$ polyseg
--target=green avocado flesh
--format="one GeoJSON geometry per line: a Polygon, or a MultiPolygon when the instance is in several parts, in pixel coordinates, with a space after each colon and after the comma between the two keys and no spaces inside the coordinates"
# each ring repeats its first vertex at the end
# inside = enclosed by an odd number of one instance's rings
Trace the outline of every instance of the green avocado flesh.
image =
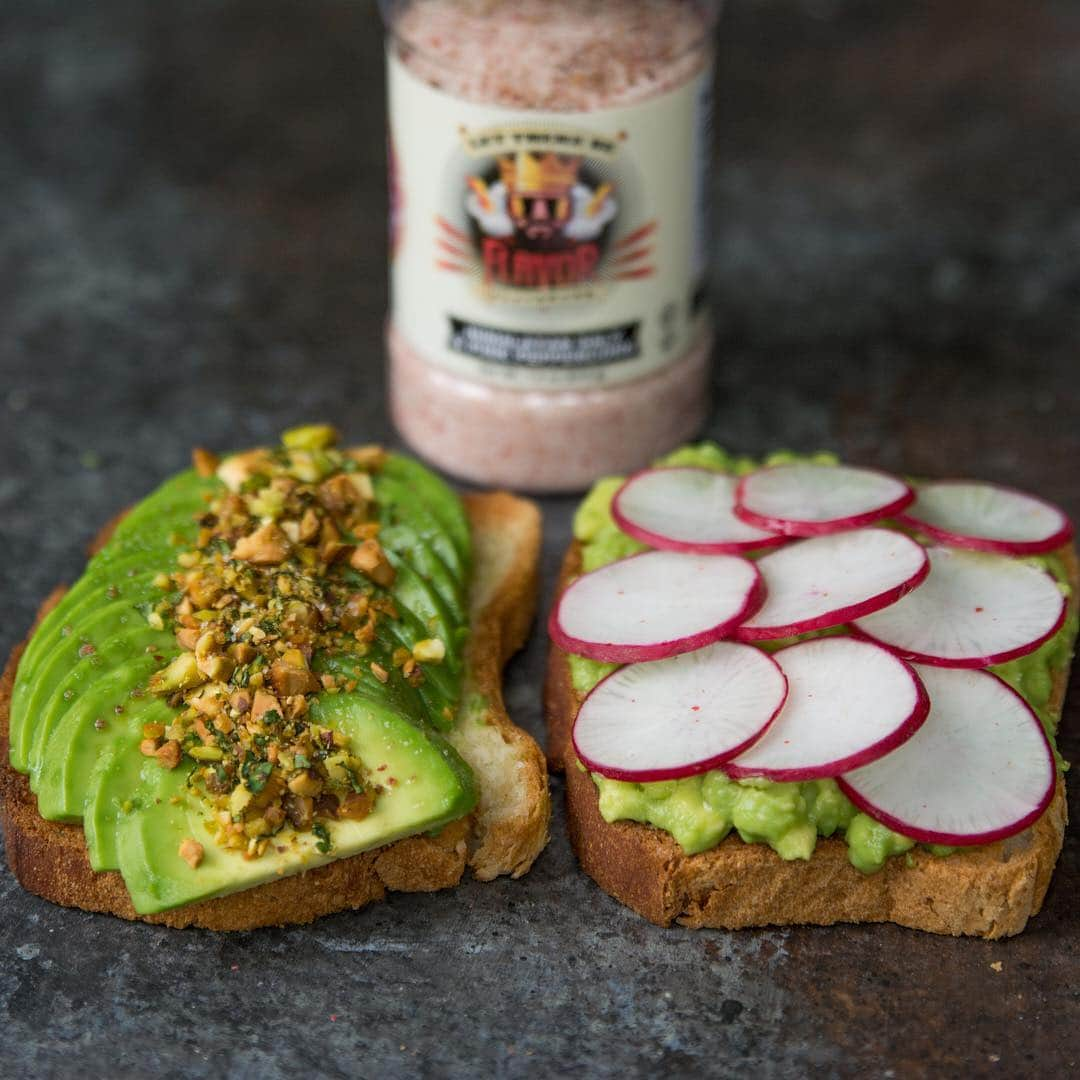
{"type": "MultiPolygon", "coordinates": [[[[865,874],[880,871],[891,856],[910,851],[916,844],[855,808],[832,779],[786,784],[762,779],[732,780],[718,770],[698,776],[643,784],[612,780],[593,773],[601,813],[606,821],[631,820],[646,823],[669,832],[688,855],[710,850],[734,830],[745,843],[766,843],[784,860],[811,858],[819,837],[839,836],[846,841],[850,863],[865,874]]],[[[991,669],[1017,690],[1039,715],[1053,743],[1060,717],[1049,709],[1055,675],[1070,664],[1079,623],[1073,604],[1060,631],[1032,654],[991,669]]],[[[619,529],[610,513],[611,501],[624,480],[613,477],[599,481],[577,511],[574,532],[582,550],[583,571],[590,571],[646,549],[619,529]]],[[[712,443],[682,448],[656,464],[706,467],[741,476],[759,467],[757,460],[732,456],[712,443]]],[[[577,656],[568,657],[574,690],[585,694],[617,666],[577,656]]],[[[1052,555],[1027,560],[1050,571],[1068,595],[1067,574],[1061,560],[1052,555]]],[[[838,459],[826,453],[810,457],[778,452],[764,461],[768,465],[808,459],[829,465],[838,459]]],[[[965,850],[934,845],[926,848],[932,855],[942,856],[965,850]]],[[[771,651],[799,638],[761,644],[771,651]]]]}
{"type": "Polygon", "coordinates": [[[250,860],[218,845],[206,827],[207,806],[187,786],[191,761],[169,771],[139,751],[144,724],[170,725],[178,711],[146,691],[147,679],[181,652],[171,632],[151,626],[146,616],[164,595],[153,580],[175,569],[177,554],[193,544],[206,495],[222,491],[221,481],[188,471],[168,481],[126,515],[76,583],[36,628],[17,670],[10,711],[10,762],[29,776],[43,819],[82,823],[90,862],[95,870],[121,870],[137,911],[146,914],[241,890],[441,826],[470,812],[478,799],[472,772],[439,732],[452,729],[459,709],[467,634],[471,539],[463,504],[448,486],[417,463],[391,454],[374,480],[382,546],[397,575],[388,592],[400,617],[381,620],[367,656],[314,655],[313,670],[356,680],[355,691],[320,695],[311,703],[312,717],[350,737],[381,789],[367,818],[327,821],[328,837],[282,829],[261,858],[250,860]],[[444,662],[427,666],[419,688],[396,676],[384,684],[371,670],[373,664],[392,672],[394,650],[437,637],[447,646],[444,662]],[[195,870],[179,856],[180,842],[188,837],[203,844],[204,859],[195,870]]]}

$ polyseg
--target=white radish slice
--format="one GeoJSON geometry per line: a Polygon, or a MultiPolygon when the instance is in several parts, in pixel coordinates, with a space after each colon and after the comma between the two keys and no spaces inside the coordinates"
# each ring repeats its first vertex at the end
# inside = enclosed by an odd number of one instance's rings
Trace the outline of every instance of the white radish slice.
{"type": "Polygon", "coordinates": [[[1056,772],[1052,752],[1040,721],[1023,699],[997,676],[988,672],[920,668],[916,668],[932,700],[929,718],[912,738],[880,760],[845,774],[838,782],[846,795],[861,809],[890,828],[916,841],[963,846],[986,843],[1017,833],[1040,818],[1054,795],[1056,772]]]}
{"type": "Polygon", "coordinates": [[[1039,568],[999,555],[937,547],[927,550],[932,571],[919,589],[885,610],[855,620],[856,632],[893,650],[906,659],[943,667],[977,668],[1002,663],[1034,651],[1060,628],[1066,613],[1066,601],[1054,579],[1039,568]]]}
{"type": "Polygon", "coordinates": [[[733,778],[762,777],[776,781],[800,781],[833,777],[880,758],[911,738],[927,718],[930,703],[923,685],[911,667],[880,646],[848,637],[832,637],[798,643],[772,655],[788,680],[788,696],[779,716],[756,743],[723,768],[733,778]]]}
{"type": "Polygon", "coordinates": [[[647,470],[631,477],[616,494],[612,504],[612,515],[623,532],[655,548],[704,554],[735,553],[778,546],[787,542],[787,537],[749,525],[735,515],[734,506],[737,478],[707,469],[690,467],[671,467],[647,470]]]}
{"type": "Polygon", "coordinates": [[[793,536],[809,537],[861,527],[898,513],[912,502],[915,495],[909,486],[897,478],[875,470],[838,465],[834,466],[805,463],[795,463],[764,468],[748,475],[739,482],[736,493],[736,513],[743,520],[760,528],[793,536]]]}
{"type": "Polygon", "coordinates": [[[727,636],[760,606],[762,594],[761,578],[753,563],[733,555],[703,556],[652,550],[615,562],[576,579],[568,586],[552,612],[549,629],[553,642],[564,651],[603,661],[619,663],[662,659],[703,647],[727,636]]]}
{"type": "Polygon", "coordinates": [[[736,631],[735,638],[744,641],[769,640],[836,626],[891,605],[922,582],[930,569],[924,547],[896,530],[868,528],[800,541],[763,557],[756,563],[766,586],[766,602],[736,631]]]}
{"type": "Polygon", "coordinates": [[[915,502],[900,516],[900,520],[943,543],[964,548],[1017,555],[1039,554],[1059,548],[1071,539],[1073,531],[1070,521],[1060,509],[1042,500],[1015,490],[987,483],[959,481],[942,481],[923,484],[917,489],[915,502]]]}
{"type": "Polygon", "coordinates": [[[580,707],[572,735],[578,759],[589,769],[611,778],[640,782],[679,778],[707,771],[734,757],[760,736],[781,709],[787,692],[785,679],[778,665],[766,654],[750,646],[725,641],[671,659],[622,667],[596,686],[580,707]]]}

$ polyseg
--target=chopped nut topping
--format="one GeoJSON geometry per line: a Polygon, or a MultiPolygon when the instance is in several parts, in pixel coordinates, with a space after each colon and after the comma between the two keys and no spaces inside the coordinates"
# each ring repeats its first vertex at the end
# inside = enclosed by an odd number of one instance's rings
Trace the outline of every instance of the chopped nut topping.
{"type": "Polygon", "coordinates": [[[426,639],[418,642],[413,646],[412,655],[417,662],[440,663],[445,659],[446,653],[445,645],[440,639],[426,639]]]}
{"type": "Polygon", "coordinates": [[[349,559],[350,566],[364,574],[377,584],[385,588],[390,587],[396,579],[396,572],[387,559],[378,541],[374,539],[368,539],[355,549],[349,559]]]}
{"type": "Polygon", "coordinates": [[[170,740],[158,748],[155,755],[159,763],[166,769],[175,769],[179,764],[181,760],[182,754],[180,743],[175,740],[170,740]]]}
{"type": "Polygon", "coordinates": [[[193,467],[200,477],[208,478],[214,475],[219,465],[219,460],[217,456],[206,449],[197,447],[193,450],[192,457],[193,467]]]}
{"type": "MultiPolygon", "coordinates": [[[[147,724],[139,750],[170,770],[189,763],[188,787],[208,804],[208,824],[218,844],[252,859],[262,856],[273,836],[287,825],[315,836],[319,852],[329,852],[332,840],[324,822],[340,818],[358,820],[371,812],[381,790],[346,736],[315,723],[309,706],[314,695],[356,691],[358,679],[323,670],[323,658],[364,656],[377,646],[379,624],[400,618],[388,590],[397,575],[380,543],[372,472],[382,467],[386,454],[378,447],[338,451],[336,431],[323,425],[289,431],[278,449],[259,449],[218,462],[208,451],[196,451],[192,460],[202,476],[216,472],[227,490],[205,497],[194,547],[177,551],[176,571],[153,579],[165,597],[146,615],[151,624],[172,632],[181,653],[152,676],[146,688],[180,711],[170,725],[147,724]]],[[[393,674],[377,660],[367,663],[372,676],[383,684],[395,677],[415,686],[423,679],[422,662],[438,663],[446,656],[443,642],[432,639],[394,653],[393,674]]]]}
{"type": "Polygon", "coordinates": [[[204,858],[205,852],[203,845],[190,837],[186,837],[179,846],[178,854],[193,870],[198,868],[201,864],[204,858]]]}
{"type": "Polygon", "coordinates": [[[249,535],[239,540],[233,549],[232,555],[234,559],[249,562],[258,566],[280,565],[288,556],[292,547],[288,537],[275,523],[268,523],[249,535]]]}

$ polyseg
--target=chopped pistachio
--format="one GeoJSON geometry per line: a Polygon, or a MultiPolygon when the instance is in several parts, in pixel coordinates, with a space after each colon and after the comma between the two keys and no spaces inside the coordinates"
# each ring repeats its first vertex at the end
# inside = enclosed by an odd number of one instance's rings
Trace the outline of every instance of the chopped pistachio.
{"type": "Polygon", "coordinates": [[[284,446],[290,449],[325,450],[336,445],[340,438],[339,432],[333,426],[325,424],[315,424],[295,427],[285,432],[282,437],[282,442],[284,446]]]}
{"type": "Polygon", "coordinates": [[[192,689],[206,681],[205,676],[199,671],[194,653],[184,652],[175,658],[168,666],[153,674],[150,678],[148,686],[151,691],[159,694],[172,691],[192,689]]]}
{"type": "Polygon", "coordinates": [[[187,837],[181,843],[178,850],[179,856],[194,870],[200,866],[204,858],[205,853],[203,845],[196,841],[191,837],[187,837]]]}
{"type": "Polygon", "coordinates": [[[413,646],[412,655],[415,660],[422,663],[439,663],[445,659],[446,651],[444,642],[437,638],[420,640],[413,646]]]}

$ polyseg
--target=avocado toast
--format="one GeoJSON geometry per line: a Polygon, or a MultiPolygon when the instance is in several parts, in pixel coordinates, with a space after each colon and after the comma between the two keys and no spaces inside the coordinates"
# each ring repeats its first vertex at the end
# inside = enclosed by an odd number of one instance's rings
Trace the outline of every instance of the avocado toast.
{"type": "MultiPolygon", "coordinates": [[[[1037,796],[994,838],[915,839],[865,802],[865,775],[929,736],[935,712],[925,706],[888,745],[875,749],[879,762],[778,780],[751,766],[768,755],[738,749],[710,766],[651,782],[603,774],[581,764],[581,754],[600,756],[575,727],[583,706],[616,667],[552,645],[546,690],[550,761],[566,771],[568,817],[572,841],[584,869],[609,893],[659,925],[735,928],[754,925],[886,921],[938,933],[996,938],[1020,932],[1042,904],[1062,843],[1067,814],[1062,769],[1051,756],[1041,729],[1053,740],[1060,719],[1077,629],[1077,558],[1067,530],[1046,535],[1050,546],[1018,556],[987,555],[985,565],[1022,564],[1049,576],[1065,599],[1027,646],[1011,659],[928,660],[913,649],[890,646],[893,663],[905,663],[936,696],[942,680],[968,680],[999,692],[1022,718],[1046,779],[1037,796]]],[[[625,481],[616,477],[599,483],[580,509],[560,580],[561,593],[588,574],[652,548],[612,505],[625,481]]],[[[851,613],[838,623],[776,640],[754,640],[765,611],[742,615],[732,637],[744,643],[716,646],[734,650],[752,644],[777,660],[821,639],[871,649],[883,614],[851,613]]],[[[708,445],[685,448],[659,464],[665,468],[703,469],[735,478],[769,470],[708,445]]],[[[893,519],[872,523],[871,533],[893,530],[930,548],[948,534],[904,518],[904,506],[896,505],[893,519]]],[[[809,541],[788,537],[786,547],[759,546],[754,558],[760,566],[769,551],[784,552],[809,541]]],[[[914,600],[929,577],[925,571],[905,583],[904,598],[914,600]]],[[[765,464],[777,466],[805,460],[778,453],[765,464]]],[[[815,461],[833,466],[836,460],[824,454],[815,461]]],[[[843,671],[836,682],[858,682],[843,671]]],[[[621,731],[620,754],[630,741],[621,731]]],[[[994,793],[993,780],[981,786],[994,793]]]]}
{"type": "Polygon", "coordinates": [[[540,525],[535,505],[503,494],[459,497],[415,461],[371,447],[339,449],[332,428],[310,427],[287,433],[282,445],[217,460],[196,451],[194,469],[174,478],[103,532],[83,578],[47,599],[30,640],[12,655],[0,685],[0,732],[5,750],[2,820],[9,864],[24,887],[58,903],[176,926],[234,929],[299,922],[380,899],[388,890],[429,891],[458,883],[468,865],[480,879],[526,872],[546,841],[550,807],[543,758],[534,742],[508,719],[502,704],[501,669],[526,636],[535,606],[540,525]]]}

